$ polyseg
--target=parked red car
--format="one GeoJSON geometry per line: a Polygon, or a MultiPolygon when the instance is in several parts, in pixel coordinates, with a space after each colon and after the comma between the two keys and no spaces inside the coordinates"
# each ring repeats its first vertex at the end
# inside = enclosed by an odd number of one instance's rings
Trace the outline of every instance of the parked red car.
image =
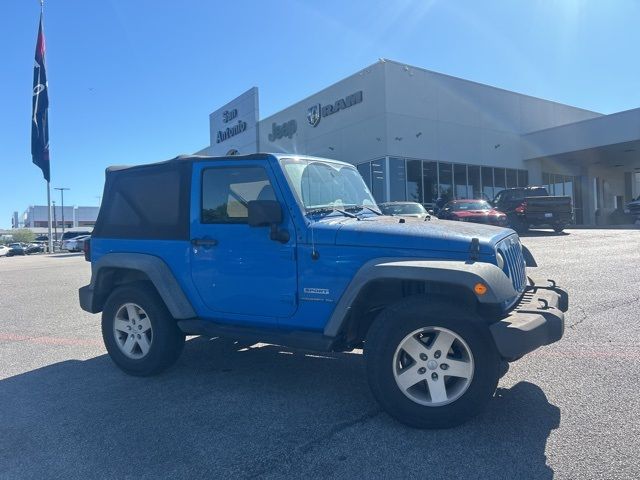
{"type": "Polygon", "coordinates": [[[442,219],[463,221],[488,224],[499,226],[505,226],[507,223],[507,216],[502,212],[494,208],[485,200],[462,199],[448,202],[438,213],[438,218],[442,219]]]}

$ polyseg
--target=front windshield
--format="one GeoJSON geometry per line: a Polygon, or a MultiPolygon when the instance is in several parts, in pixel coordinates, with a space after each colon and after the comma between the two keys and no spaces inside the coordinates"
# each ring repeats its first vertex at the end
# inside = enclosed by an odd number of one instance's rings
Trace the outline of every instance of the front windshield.
{"type": "Polygon", "coordinates": [[[375,201],[365,183],[355,167],[329,161],[287,158],[281,161],[287,179],[298,199],[307,212],[318,209],[341,209],[351,207],[368,207],[377,208],[375,201]]]}
{"type": "Polygon", "coordinates": [[[479,201],[477,202],[468,202],[458,203],[452,204],[453,210],[459,211],[474,210],[486,210],[491,208],[489,204],[485,201],[479,201]]]}

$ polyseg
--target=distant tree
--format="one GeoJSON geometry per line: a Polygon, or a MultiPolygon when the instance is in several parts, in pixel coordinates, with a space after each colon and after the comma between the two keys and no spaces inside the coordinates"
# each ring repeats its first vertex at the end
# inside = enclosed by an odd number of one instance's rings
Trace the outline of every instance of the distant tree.
{"type": "Polygon", "coordinates": [[[35,235],[31,230],[27,229],[16,229],[11,231],[11,233],[14,242],[18,242],[27,243],[33,242],[35,235]]]}

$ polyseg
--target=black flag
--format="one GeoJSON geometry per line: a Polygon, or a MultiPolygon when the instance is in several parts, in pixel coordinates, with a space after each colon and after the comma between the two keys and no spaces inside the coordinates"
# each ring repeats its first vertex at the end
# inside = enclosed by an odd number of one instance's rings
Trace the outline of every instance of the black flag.
{"type": "Polygon", "coordinates": [[[43,175],[48,183],[50,179],[49,138],[48,131],[48,87],[45,68],[45,41],[41,13],[36,47],[33,83],[32,118],[31,133],[31,146],[32,160],[34,164],[41,168],[43,175]]]}

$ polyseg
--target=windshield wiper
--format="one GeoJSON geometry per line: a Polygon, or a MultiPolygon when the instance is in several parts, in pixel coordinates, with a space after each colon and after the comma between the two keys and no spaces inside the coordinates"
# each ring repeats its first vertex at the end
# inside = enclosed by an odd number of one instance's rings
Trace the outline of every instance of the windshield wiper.
{"type": "Polygon", "coordinates": [[[352,210],[357,209],[357,213],[361,213],[363,211],[362,210],[366,209],[378,215],[384,215],[381,211],[374,209],[368,206],[362,205],[356,205],[346,208],[346,210],[352,210]]]}
{"type": "Polygon", "coordinates": [[[335,212],[341,213],[343,215],[352,218],[357,218],[357,215],[344,210],[332,207],[317,207],[315,208],[310,208],[306,209],[306,214],[321,213],[325,213],[329,214],[335,212]]]}

